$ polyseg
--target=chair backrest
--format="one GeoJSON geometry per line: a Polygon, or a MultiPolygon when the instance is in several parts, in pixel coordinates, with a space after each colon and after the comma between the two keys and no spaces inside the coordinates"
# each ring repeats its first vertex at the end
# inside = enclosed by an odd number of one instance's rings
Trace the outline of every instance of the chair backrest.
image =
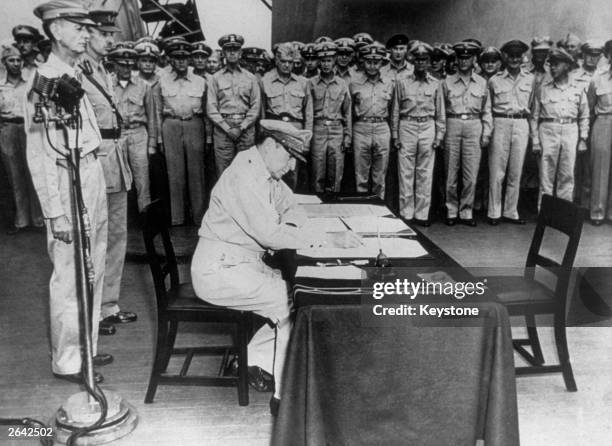
{"type": "Polygon", "coordinates": [[[567,290],[571,271],[575,258],[580,239],[585,214],[585,210],[566,200],[548,195],[543,195],[535,231],[533,236],[526,263],[526,276],[533,279],[536,266],[545,268],[557,277],[556,294],[561,298],[567,290]],[[567,242],[561,263],[539,254],[546,227],[552,228],[568,236],[567,242]]]}
{"type": "Polygon", "coordinates": [[[169,231],[167,220],[161,200],[155,200],[148,205],[144,211],[143,237],[148,259],[154,282],[157,301],[158,309],[166,308],[168,301],[168,295],[167,290],[178,287],[179,283],[179,278],[177,262],[169,231]],[[156,245],[156,240],[160,240],[163,250],[163,254],[158,253],[158,248],[159,244],[156,245]],[[165,284],[169,275],[170,280],[169,287],[165,284]]]}

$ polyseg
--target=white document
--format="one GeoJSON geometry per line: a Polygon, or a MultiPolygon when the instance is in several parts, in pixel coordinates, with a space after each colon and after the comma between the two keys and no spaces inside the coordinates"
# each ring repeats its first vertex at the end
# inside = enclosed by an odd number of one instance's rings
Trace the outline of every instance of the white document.
{"type": "Polygon", "coordinates": [[[360,280],[362,277],[362,270],[356,266],[350,265],[344,266],[326,266],[322,267],[318,266],[299,266],[296,273],[296,277],[304,277],[326,279],[337,279],[360,280]]]}
{"type": "Polygon", "coordinates": [[[380,248],[388,258],[417,258],[428,254],[427,252],[418,241],[414,240],[397,237],[386,237],[378,239],[377,237],[362,238],[364,245],[359,247],[346,249],[330,247],[298,250],[298,254],[306,257],[317,258],[375,258],[379,252],[379,240],[380,242],[380,248]]]}
{"type": "Polygon", "coordinates": [[[316,195],[294,194],[294,197],[298,205],[299,204],[318,204],[322,203],[321,199],[316,195]]]}
{"type": "Polygon", "coordinates": [[[318,217],[314,218],[308,218],[305,223],[303,227],[307,230],[321,233],[338,232],[343,232],[348,230],[348,229],[341,219],[336,217],[328,218],[321,218],[318,217]]]}
{"type": "Polygon", "coordinates": [[[342,219],[347,226],[354,232],[365,234],[383,234],[416,235],[416,233],[399,218],[388,217],[364,216],[362,217],[343,217],[342,219]]]}
{"type": "Polygon", "coordinates": [[[374,216],[393,215],[386,206],[378,206],[366,204],[359,204],[329,203],[327,204],[305,204],[301,205],[308,217],[340,217],[363,216],[374,216]]]}

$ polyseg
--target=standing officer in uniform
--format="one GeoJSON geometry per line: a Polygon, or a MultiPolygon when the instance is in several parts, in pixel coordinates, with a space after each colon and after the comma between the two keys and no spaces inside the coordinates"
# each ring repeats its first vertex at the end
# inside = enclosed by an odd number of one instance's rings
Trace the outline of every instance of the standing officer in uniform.
{"type": "Polygon", "coordinates": [[[159,77],[157,73],[156,74],[157,63],[160,53],[159,48],[157,44],[147,39],[142,38],[135,42],[134,50],[137,52],[137,62],[138,76],[152,87],[158,83],[159,77]]]}
{"type": "Polygon", "coordinates": [[[5,77],[0,80],[0,153],[11,189],[15,210],[14,223],[6,232],[10,235],[14,235],[29,225],[39,228],[44,226],[40,205],[27,168],[26,155],[26,137],[24,126],[23,98],[26,92],[27,82],[22,69],[23,61],[19,50],[13,45],[2,46],[1,60],[6,70],[5,77]]]}
{"type": "Polygon", "coordinates": [[[122,118],[121,144],[125,144],[137,194],[137,200],[139,213],[151,202],[149,175],[149,156],[157,152],[157,124],[155,102],[149,85],[138,76],[132,76],[131,72],[136,63],[137,54],[136,50],[120,48],[109,52],[109,59],[115,63],[116,69],[116,75],[113,79],[114,94],[116,99],[117,108],[122,118]]]}
{"type": "MultiPolygon", "coordinates": [[[[355,51],[354,56],[354,62],[351,68],[351,79],[364,75],[363,65],[363,61],[361,58],[361,49],[366,46],[374,43],[374,40],[370,34],[363,32],[361,32],[354,35],[353,38],[355,51]]],[[[386,51],[385,53],[385,59],[386,57],[386,51]]],[[[382,68],[382,62],[381,65],[382,68]]]]}
{"type": "Polygon", "coordinates": [[[309,86],[313,100],[314,130],[313,134],[311,160],[313,190],[317,193],[330,192],[339,193],[344,170],[344,156],[345,148],[351,145],[352,131],[352,111],[350,93],[347,84],[338,76],[334,74],[334,63],[336,55],[336,44],[325,42],[317,45],[316,54],[319,59],[320,73],[309,81],[309,86]]]}
{"type": "Polygon", "coordinates": [[[194,74],[198,75],[207,80],[206,63],[208,58],[212,54],[212,50],[204,41],[200,41],[192,44],[191,56],[194,70],[194,74]]]}
{"type": "Polygon", "coordinates": [[[165,48],[171,60],[172,71],[160,78],[161,110],[162,120],[162,135],[167,167],[170,196],[171,220],[172,225],[180,225],[192,220],[194,224],[199,225],[205,210],[205,169],[204,164],[205,148],[204,106],[206,98],[206,81],[188,69],[192,45],[185,41],[176,39],[165,48]],[[190,210],[190,218],[185,216],[186,207],[190,210]],[[184,197],[189,196],[186,204],[184,197]]]}
{"type": "Polygon", "coordinates": [[[500,51],[496,47],[491,46],[484,48],[480,54],[478,61],[481,69],[480,74],[487,81],[500,71],[502,63],[502,56],[500,51]]]}
{"type": "Polygon", "coordinates": [[[444,137],[446,122],[443,94],[440,81],[433,77],[428,71],[433,50],[431,46],[422,42],[416,42],[409,51],[414,58],[414,71],[412,75],[400,78],[396,82],[393,100],[391,129],[393,144],[398,151],[399,205],[400,215],[407,220],[415,219],[416,224],[429,227],[429,213],[431,201],[433,172],[436,149],[440,147],[444,137]]]}
{"type": "Polygon", "coordinates": [[[569,73],[575,62],[573,57],[562,48],[550,50],[549,58],[551,78],[544,80],[536,93],[533,105],[531,122],[533,151],[541,156],[540,167],[540,184],[538,208],[543,194],[550,194],[569,201],[573,200],[574,182],[574,171],[577,152],[584,152],[587,148],[586,142],[589,132],[589,111],[585,91],[583,87],[571,81],[569,73]]]}
{"type": "Polygon", "coordinates": [[[433,51],[431,57],[431,68],[430,73],[437,79],[444,79],[446,76],[446,60],[449,54],[443,47],[441,43],[437,43],[433,45],[433,51]]]}
{"type": "Polygon", "coordinates": [[[404,77],[411,74],[414,70],[413,65],[407,61],[408,48],[409,40],[407,36],[403,34],[396,34],[387,41],[386,47],[390,54],[390,63],[381,69],[381,75],[393,79],[394,81],[401,77],[404,77]]]}
{"type": "Polygon", "coordinates": [[[261,111],[261,94],[257,78],[250,72],[240,67],[241,50],[244,40],[242,36],[234,34],[229,34],[220,38],[218,43],[222,47],[227,64],[210,78],[207,99],[207,114],[214,126],[214,132],[213,136],[215,157],[218,178],[231,162],[238,152],[245,150],[253,146],[255,138],[255,125],[261,111]]]}
{"type": "MultiPolygon", "coordinates": [[[[73,213],[70,171],[65,156],[58,154],[52,147],[60,150],[69,144],[74,148],[76,131],[67,128],[69,142],[65,139],[64,129],[52,122],[48,126],[48,136],[43,124],[34,122],[35,104],[41,102],[41,98],[32,89],[37,75],[50,79],[58,78],[65,74],[74,77],[80,76],[75,64],[86,50],[89,35],[85,27],[93,24],[81,3],[74,0],[53,0],[37,6],[33,13],[42,21],[45,32],[52,41],[52,51],[46,63],[42,64],[30,79],[26,91],[24,116],[27,142],[27,159],[34,186],[38,195],[47,227],[47,248],[53,268],[49,286],[49,295],[52,371],[57,378],[79,383],[83,383],[78,301],[77,300],[77,267],[75,260],[73,213]]],[[[112,362],[112,355],[96,355],[107,240],[107,207],[104,175],[97,153],[101,140],[95,114],[88,97],[84,96],[79,101],[82,126],[78,130],[80,154],[80,172],[84,205],[87,209],[91,229],[90,240],[94,277],[94,292],[92,305],[92,338],[94,365],[103,365],[112,362]]],[[[102,382],[103,376],[96,372],[94,376],[96,382],[102,382]]]]}
{"type": "Polygon", "coordinates": [[[385,182],[388,164],[390,147],[390,133],[389,122],[394,86],[393,80],[382,76],[380,72],[382,61],[386,54],[386,48],[381,44],[377,42],[364,46],[360,51],[360,57],[363,61],[365,74],[354,79],[349,86],[353,104],[353,139],[352,144],[354,153],[356,186],[357,192],[371,192],[385,199],[385,182]]]}
{"type": "Polygon", "coordinates": [[[476,182],[482,149],[488,146],[492,129],[491,108],[489,92],[485,80],[473,71],[474,59],[479,48],[475,43],[463,41],[452,46],[458,57],[457,73],[449,76],[442,82],[445,99],[447,122],[445,140],[446,194],[447,225],[451,226],[455,224],[459,215],[460,222],[469,226],[477,226],[473,216],[473,207],[476,182]],[[458,195],[458,175],[460,171],[462,176],[462,191],[458,195]]]}
{"type": "Polygon", "coordinates": [[[355,43],[351,38],[344,37],[336,40],[334,42],[337,48],[336,66],[335,71],[337,76],[341,78],[349,85],[351,80],[350,65],[353,59],[355,43]]]}
{"type": "Polygon", "coordinates": [[[88,49],[80,66],[84,73],[83,87],[94,108],[102,140],[99,153],[105,176],[108,208],[108,241],[101,314],[100,333],[106,335],[115,333],[115,323],[128,323],[136,320],[136,314],[120,310],[119,303],[121,281],[127,244],[127,192],[131,189],[132,175],[124,142],[120,141],[121,119],[116,107],[111,78],[104,66],[104,59],[113,45],[115,32],[119,30],[115,25],[116,11],[106,10],[95,10],[88,13],[96,25],[88,27],[90,35],[88,49]]]}
{"type": "Polygon", "coordinates": [[[521,68],[523,56],[529,48],[527,44],[518,40],[513,40],[504,44],[501,49],[505,56],[507,68],[490,79],[489,84],[494,122],[491,146],[489,152],[489,191],[488,222],[496,226],[503,215],[505,221],[517,224],[526,223],[519,217],[518,208],[522,170],[529,137],[529,115],[533,92],[534,75],[521,68]],[[505,198],[502,211],[502,194],[505,198]],[[503,192],[504,179],[507,184],[503,192]]]}
{"type": "MultiPolygon", "coordinates": [[[[612,220],[612,177],[611,173],[612,157],[612,66],[606,70],[596,73],[593,77],[588,89],[588,100],[591,112],[594,116],[591,134],[590,156],[592,173],[590,204],[590,218],[593,225],[600,226],[605,219],[612,220]]],[[[605,43],[605,54],[612,61],[612,39],[605,43]]]]}
{"type": "Polygon", "coordinates": [[[315,77],[319,74],[319,58],[317,57],[316,46],[318,44],[312,43],[307,43],[303,48],[301,52],[302,59],[304,60],[305,68],[304,76],[308,79],[315,77]]]}
{"type": "Polygon", "coordinates": [[[38,66],[40,62],[38,59],[39,52],[36,44],[42,39],[42,37],[37,29],[31,26],[25,25],[17,25],[12,30],[12,34],[14,38],[15,45],[20,51],[23,61],[24,78],[28,78],[38,66]]]}
{"type": "Polygon", "coordinates": [[[206,63],[206,70],[211,76],[224,66],[223,55],[222,51],[218,49],[213,50],[206,63]]]}
{"type": "MultiPolygon", "coordinates": [[[[292,70],[295,58],[295,49],[289,44],[280,44],[276,50],[275,61],[277,67],[262,77],[262,88],[263,118],[270,120],[280,120],[291,123],[297,128],[312,131],[313,125],[313,109],[311,93],[308,86],[308,80],[302,76],[295,75],[292,70]]],[[[290,172],[285,180],[291,189],[306,192],[308,188],[308,166],[298,161],[294,170],[290,172]]]]}

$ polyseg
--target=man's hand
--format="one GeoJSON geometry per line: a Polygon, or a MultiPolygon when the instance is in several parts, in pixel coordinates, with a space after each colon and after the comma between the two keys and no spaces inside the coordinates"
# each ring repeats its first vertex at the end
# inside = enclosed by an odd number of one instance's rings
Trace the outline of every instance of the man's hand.
{"type": "Polygon", "coordinates": [[[401,143],[399,139],[400,138],[392,138],[391,145],[391,147],[392,151],[396,151],[400,149],[401,147],[401,143]]]}
{"type": "Polygon", "coordinates": [[[532,149],[533,153],[537,156],[540,156],[542,152],[542,148],[540,142],[533,142],[532,145],[532,149]]]}
{"type": "Polygon", "coordinates": [[[343,141],[342,147],[342,151],[345,152],[351,153],[352,150],[351,143],[352,142],[350,137],[345,137],[343,141]]]}
{"type": "Polygon", "coordinates": [[[487,148],[489,145],[490,141],[490,137],[488,136],[482,136],[481,139],[481,147],[483,148],[487,148]]]}
{"type": "Polygon", "coordinates": [[[148,146],[148,154],[151,155],[155,155],[153,154],[157,153],[157,147],[153,146],[148,146]]]}
{"type": "Polygon", "coordinates": [[[361,237],[351,231],[343,231],[345,232],[332,233],[328,233],[329,243],[335,247],[340,248],[353,248],[364,245],[363,244],[361,237]]]}
{"type": "Polygon", "coordinates": [[[579,153],[583,153],[587,151],[587,145],[585,140],[581,139],[580,138],[577,148],[579,153]]]}
{"type": "Polygon", "coordinates": [[[240,137],[242,132],[241,132],[240,128],[236,127],[233,127],[228,130],[228,135],[230,139],[234,142],[236,142],[240,137]]]}
{"type": "Polygon", "coordinates": [[[441,148],[442,146],[442,141],[440,140],[434,140],[432,144],[432,148],[433,150],[437,150],[441,148]]]}
{"type": "Polygon", "coordinates": [[[163,153],[165,152],[165,148],[163,142],[159,142],[161,143],[158,143],[158,147],[157,148],[159,152],[159,153],[163,153]]]}
{"type": "Polygon", "coordinates": [[[70,222],[66,216],[63,215],[58,217],[52,218],[50,221],[51,230],[54,238],[62,241],[66,243],[72,243],[72,226],[70,222]]]}

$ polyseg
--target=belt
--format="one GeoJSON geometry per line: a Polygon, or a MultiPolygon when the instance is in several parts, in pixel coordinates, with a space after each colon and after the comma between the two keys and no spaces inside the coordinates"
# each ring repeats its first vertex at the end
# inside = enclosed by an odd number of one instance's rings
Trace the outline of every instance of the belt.
{"type": "Polygon", "coordinates": [[[138,128],[146,125],[144,124],[146,123],[137,122],[133,122],[131,123],[123,123],[121,128],[125,130],[138,128]]]}
{"type": "Polygon", "coordinates": [[[406,115],[404,116],[400,116],[400,119],[403,120],[414,121],[412,122],[422,123],[427,122],[434,119],[434,117],[432,116],[422,116],[416,117],[418,116],[412,116],[406,115]]]}
{"type": "Polygon", "coordinates": [[[209,239],[203,237],[202,240],[204,249],[207,254],[207,258],[213,263],[222,262],[220,263],[233,264],[255,262],[262,260],[263,252],[249,250],[240,246],[209,239]]]}
{"type": "Polygon", "coordinates": [[[386,118],[378,117],[367,117],[363,116],[365,117],[360,117],[356,120],[359,122],[379,123],[386,122],[387,120],[386,118]]]}
{"type": "Polygon", "coordinates": [[[110,129],[100,129],[100,133],[103,140],[114,140],[118,139],[121,135],[121,129],[119,128],[112,128],[110,129]]]}
{"type": "Polygon", "coordinates": [[[541,122],[545,122],[561,124],[570,124],[575,123],[577,122],[577,118],[540,118],[539,120],[540,124],[541,122]]]}
{"type": "Polygon", "coordinates": [[[333,119],[319,118],[315,118],[314,121],[316,123],[324,125],[324,126],[341,125],[343,124],[343,120],[339,119],[333,119]]]}
{"type": "Polygon", "coordinates": [[[517,119],[529,119],[530,115],[527,113],[513,113],[515,114],[510,113],[506,114],[507,113],[493,113],[493,117],[496,118],[517,119]]]}
{"type": "Polygon", "coordinates": [[[12,118],[1,118],[0,120],[1,122],[10,123],[23,124],[24,122],[24,118],[22,117],[14,117],[12,118]]]}
{"type": "Polygon", "coordinates": [[[466,120],[479,120],[480,118],[480,114],[474,113],[455,114],[451,113],[447,113],[446,116],[448,118],[466,120]]]}
{"type": "Polygon", "coordinates": [[[164,118],[169,119],[173,119],[183,121],[188,121],[193,119],[197,117],[201,117],[204,115],[201,113],[197,113],[189,116],[179,116],[171,114],[164,114],[164,118]]]}
{"type": "Polygon", "coordinates": [[[266,114],[266,119],[278,120],[286,122],[290,122],[303,123],[303,121],[301,120],[296,119],[293,117],[287,114],[284,113],[280,115],[270,114],[266,114]]]}
{"type": "Polygon", "coordinates": [[[237,113],[233,114],[221,114],[221,116],[225,119],[244,119],[246,116],[246,114],[242,113],[237,113]]]}
{"type": "MultiPolygon", "coordinates": [[[[95,150],[86,154],[85,156],[81,157],[80,162],[82,164],[86,164],[95,161],[98,157],[97,153],[95,150]]],[[[68,167],[68,161],[64,158],[59,158],[57,159],[56,160],[56,165],[67,169],[68,167]]]]}

